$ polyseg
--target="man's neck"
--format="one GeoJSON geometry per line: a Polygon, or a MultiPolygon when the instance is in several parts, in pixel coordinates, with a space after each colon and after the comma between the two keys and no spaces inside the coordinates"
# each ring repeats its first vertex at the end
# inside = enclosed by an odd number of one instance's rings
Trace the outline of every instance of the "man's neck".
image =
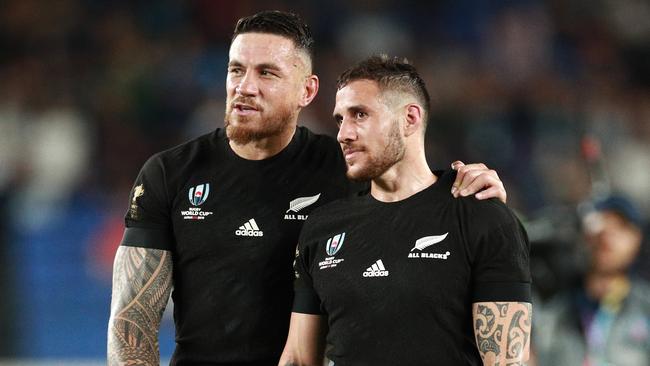
{"type": "Polygon", "coordinates": [[[437,181],[437,177],[432,173],[423,155],[413,159],[404,159],[393,166],[378,178],[372,180],[371,185],[371,195],[376,199],[383,202],[394,202],[403,200],[427,188],[437,181]]]}
{"type": "Polygon", "coordinates": [[[238,144],[229,139],[229,145],[235,154],[244,159],[251,160],[261,160],[269,158],[279,153],[289,145],[296,131],[296,127],[294,124],[292,127],[281,133],[281,134],[253,141],[243,144],[238,144]]]}

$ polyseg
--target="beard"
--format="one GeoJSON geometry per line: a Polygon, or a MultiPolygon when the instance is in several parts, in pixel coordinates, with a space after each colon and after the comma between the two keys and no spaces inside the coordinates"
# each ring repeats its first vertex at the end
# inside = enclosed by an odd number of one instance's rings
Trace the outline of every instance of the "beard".
{"type": "Polygon", "coordinates": [[[369,156],[366,165],[355,172],[351,172],[349,165],[346,176],[353,181],[366,181],[374,179],[384,174],[387,170],[398,162],[401,161],[404,155],[405,151],[404,141],[399,129],[398,123],[396,120],[392,126],[388,136],[388,142],[380,155],[376,156],[369,156]]]}
{"type": "Polygon", "coordinates": [[[253,119],[261,117],[259,115],[251,116],[239,116],[235,117],[238,121],[235,126],[230,120],[233,108],[232,106],[235,102],[239,102],[251,105],[256,105],[252,100],[245,98],[238,98],[237,100],[227,103],[224,121],[226,132],[228,139],[239,145],[243,145],[252,142],[279,135],[285,131],[291,124],[297,112],[286,106],[279,108],[276,112],[256,123],[253,119]]]}

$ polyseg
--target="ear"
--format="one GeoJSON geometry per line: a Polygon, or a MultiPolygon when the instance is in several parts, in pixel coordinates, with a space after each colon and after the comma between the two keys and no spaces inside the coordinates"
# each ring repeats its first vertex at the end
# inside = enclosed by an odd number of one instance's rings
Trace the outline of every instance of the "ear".
{"type": "Polygon", "coordinates": [[[406,113],[405,116],[405,128],[404,132],[405,136],[409,136],[417,132],[421,131],[423,122],[423,109],[419,104],[411,103],[405,106],[406,113]]]}
{"type": "Polygon", "coordinates": [[[319,78],[315,75],[311,75],[306,77],[304,84],[299,106],[303,108],[309,105],[315,97],[319,89],[319,78]]]}

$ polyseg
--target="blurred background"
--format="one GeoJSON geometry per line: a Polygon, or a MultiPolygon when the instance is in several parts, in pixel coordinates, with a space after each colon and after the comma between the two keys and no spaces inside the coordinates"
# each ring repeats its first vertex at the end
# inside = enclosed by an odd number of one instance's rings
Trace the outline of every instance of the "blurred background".
{"type": "MultiPolygon", "coordinates": [[[[223,123],[226,67],[231,33],[237,18],[268,8],[298,12],[312,28],[316,41],[315,71],[321,78],[321,93],[301,115],[301,124],[323,133],[336,134],[331,116],[337,75],[353,62],[379,51],[407,57],[422,73],[432,94],[433,110],[427,134],[428,158],[433,168],[447,168],[453,160],[484,163],[497,170],[508,191],[509,203],[524,219],[533,245],[533,272],[540,303],[553,296],[580,268],[580,217],[585,203],[614,191],[627,195],[640,208],[647,226],[650,196],[650,2],[642,0],[524,0],[354,1],[237,1],[5,0],[0,3],[0,289],[0,363],[88,364],[104,362],[110,301],[112,259],[122,234],[129,189],[140,167],[150,155],[207,132],[223,123]]],[[[173,347],[173,323],[167,315],[162,330],[161,352],[168,357],[173,347]]],[[[635,272],[650,279],[648,248],[644,244],[635,272]]]]}

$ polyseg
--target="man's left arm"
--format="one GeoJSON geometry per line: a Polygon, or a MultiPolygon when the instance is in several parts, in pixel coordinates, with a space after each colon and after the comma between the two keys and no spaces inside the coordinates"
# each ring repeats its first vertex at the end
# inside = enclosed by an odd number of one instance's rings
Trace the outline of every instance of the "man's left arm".
{"type": "Polygon", "coordinates": [[[484,365],[496,366],[517,365],[522,365],[529,359],[530,341],[532,317],[532,304],[527,302],[477,302],[472,305],[473,327],[477,346],[484,365]]]}
{"type": "Polygon", "coordinates": [[[476,345],[484,364],[493,366],[522,365],[529,360],[530,341],[532,322],[530,257],[530,242],[523,226],[512,211],[499,201],[468,201],[475,209],[468,213],[467,220],[468,251],[472,265],[472,322],[476,345]]]}
{"type": "Polygon", "coordinates": [[[480,200],[492,198],[497,198],[504,203],[506,203],[507,197],[507,193],[503,184],[495,170],[489,169],[484,163],[466,164],[460,161],[456,161],[451,164],[452,169],[457,171],[456,179],[452,186],[451,194],[455,197],[475,195],[476,198],[480,200]]]}

